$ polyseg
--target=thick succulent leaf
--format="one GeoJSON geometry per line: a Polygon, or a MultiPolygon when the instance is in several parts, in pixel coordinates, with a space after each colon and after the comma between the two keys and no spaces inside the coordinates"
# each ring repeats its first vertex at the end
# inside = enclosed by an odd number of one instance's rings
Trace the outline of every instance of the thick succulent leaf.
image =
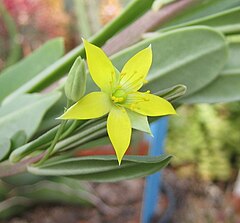
{"type": "MultiPolygon", "coordinates": [[[[31,185],[36,183],[44,179],[44,177],[31,174],[27,172],[25,172],[15,175],[4,177],[1,180],[8,185],[11,185],[13,187],[19,187],[27,185],[31,185]]],[[[3,166],[8,167],[6,164],[3,166]]]]}
{"type": "Polygon", "coordinates": [[[183,13],[178,16],[170,21],[171,22],[166,23],[165,26],[166,27],[170,26],[185,23],[194,20],[206,17],[206,16],[213,15],[217,13],[225,11],[225,10],[233,8],[237,6],[240,6],[240,1],[238,0],[212,0],[202,0],[199,5],[199,3],[198,3],[193,7],[190,8],[183,13]]]}
{"type": "Polygon", "coordinates": [[[10,139],[6,138],[8,137],[3,138],[5,137],[0,137],[0,161],[4,159],[9,154],[11,150],[11,144],[10,139]]]}
{"type": "Polygon", "coordinates": [[[46,43],[31,54],[27,57],[23,59],[19,62],[3,71],[0,75],[0,102],[7,96],[24,84],[36,76],[39,72],[43,70],[49,66],[62,56],[64,52],[64,46],[62,38],[56,38],[58,39],[51,40],[46,43]]]}
{"type": "Polygon", "coordinates": [[[55,118],[61,116],[64,111],[64,107],[65,109],[67,99],[65,94],[64,93],[63,88],[60,88],[59,90],[62,94],[59,100],[48,110],[37,131],[36,134],[39,135],[44,133],[56,126],[62,121],[60,120],[55,118]]]}
{"type": "Polygon", "coordinates": [[[26,131],[20,130],[14,134],[11,138],[11,149],[14,149],[23,145],[27,142],[27,136],[25,132],[26,131]]]}
{"type": "Polygon", "coordinates": [[[226,34],[230,33],[234,33],[239,31],[240,29],[240,7],[236,7],[236,8],[231,9],[218,13],[204,17],[200,19],[194,20],[187,23],[179,24],[181,25],[169,27],[163,30],[159,30],[161,31],[165,31],[169,29],[175,29],[180,27],[196,25],[204,25],[208,26],[213,27],[219,31],[220,31],[226,34]]]}
{"type": "Polygon", "coordinates": [[[187,89],[185,85],[175,85],[175,86],[156,92],[155,95],[157,95],[163,98],[164,98],[169,101],[173,101],[178,99],[185,95],[187,89]]]}
{"type": "Polygon", "coordinates": [[[1,138],[5,137],[11,139],[16,133],[20,131],[24,131],[28,140],[32,136],[38,127],[44,115],[49,108],[60,98],[61,94],[60,92],[55,92],[50,94],[44,95],[36,94],[26,95],[28,94],[23,95],[19,95],[16,99],[7,101],[1,105],[0,110],[0,136],[1,138]]]}
{"type": "Polygon", "coordinates": [[[231,43],[230,46],[230,56],[228,62],[217,78],[212,82],[201,90],[190,96],[179,100],[182,103],[192,104],[195,103],[216,103],[223,102],[240,101],[240,64],[239,60],[240,56],[240,43],[231,43]]]}
{"type": "Polygon", "coordinates": [[[150,39],[145,40],[125,50],[114,55],[113,59],[113,63],[119,70],[129,58],[141,49],[147,46],[151,43],[153,51],[153,62],[148,76],[147,77],[148,83],[143,86],[142,90],[150,90],[154,92],[168,88],[181,83],[187,87],[186,95],[189,95],[202,88],[216,78],[220,71],[226,63],[227,57],[227,47],[225,39],[219,32],[207,27],[198,26],[196,27],[189,27],[167,32],[150,39]]]}
{"type": "Polygon", "coordinates": [[[22,212],[24,210],[33,204],[33,203],[31,200],[24,197],[19,196],[15,196],[7,199],[1,202],[0,203],[0,219],[6,219],[11,217],[22,212]]]}
{"type": "Polygon", "coordinates": [[[49,163],[38,167],[28,166],[28,171],[34,174],[40,175],[53,176],[62,176],[74,178],[81,180],[93,181],[104,182],[108,182],[130,179],[139,177],[143,177],[158,171],[167,165],[171,157],[166,155],[161,156],[157,156],[153,157],[149,156],[126,156],[124,157],[120,166],[118,164],[117,158],[114,156],[95,156],[83,157],[67,159],[56,162],[47,162],[49,163]]]}
{"type": "Polygon", "coordinates": [[[82,205],[80,204],[88,205],[92,203],[91,199],[92,195],[85,189],[83,187],[80,182],[72,179],[62,178],[61,177],[61,182],[55,182],[51,180],[42,180],[34,184],[31,184],[20,187],[16,187],[12,192],[17,195],[23,197],[30,199],[36,204],[37,203],[48,202],[56,202],[82,205]]]}

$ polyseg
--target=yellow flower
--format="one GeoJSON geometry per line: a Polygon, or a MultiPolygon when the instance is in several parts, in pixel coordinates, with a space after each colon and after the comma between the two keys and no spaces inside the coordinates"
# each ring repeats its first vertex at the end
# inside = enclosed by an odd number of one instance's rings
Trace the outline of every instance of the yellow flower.
{"type": "Polygon", "coordinates": [[[142,87],[152,62],[152,51],[150,46],[139,52],[128,61],[124,66],[120,74],[105,54],[101,49],[83,39],[86,52],[88,66],[92,79],[101,90],[100,92],[92,92],[82,98],[65,112],[59,119],[90,119],[100,117],[109,113],[107,120],[107,131],[116,153],[119,164],[129,146],[132,132],[132,128],[147,132],[151,134],[147,118],[147,116],[162,116],[176,113],[171,104],[163,98],[154,95],[149,92],[139,92],[138,90],[142,87]]]}

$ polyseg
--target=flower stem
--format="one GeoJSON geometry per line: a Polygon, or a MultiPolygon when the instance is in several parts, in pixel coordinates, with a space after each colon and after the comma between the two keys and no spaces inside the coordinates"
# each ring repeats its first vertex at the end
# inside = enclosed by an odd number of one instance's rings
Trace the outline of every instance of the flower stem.
{"type": "MultiPolygon", "coordinates": [[[[64,127],[67,122],[67,120],[61,120],[61,121],[60,125],[52,142],[50,146],[47,150],[45,155],[44,156],[40,161],[35,164],[36,166],[41,164],[45,162],[53,153],[53,151],[57,143],[61,136],[62,130],[63,132],[64,127]]],[[[71,103],[71,101],[69,100],[67,100],[67,108],[66,106],[65,111],[70,107],[71,103]]]]}

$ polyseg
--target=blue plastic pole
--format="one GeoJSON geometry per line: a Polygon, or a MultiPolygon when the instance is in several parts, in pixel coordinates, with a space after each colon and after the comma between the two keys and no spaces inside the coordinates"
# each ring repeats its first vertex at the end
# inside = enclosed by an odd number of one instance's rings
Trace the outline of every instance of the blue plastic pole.
{"type": "MultiPolygon", "coordinates": [[[[159,189],[161,185],[161,172],[158,172],[154,174],[147,177],[146,180],[144,194],[142,212],[142,223],[150,223],[157,205],[159,198],[159,189]]],[[[149,151],[149,155],[154,156],[160,155],[164,153],[164,145],[167,132],[168,121],[168,117],[164,117],[151,124],[151,129],[154,136],[155,137],[148,136],[147,139],[149,142],[150,147],[149,151]]]]}

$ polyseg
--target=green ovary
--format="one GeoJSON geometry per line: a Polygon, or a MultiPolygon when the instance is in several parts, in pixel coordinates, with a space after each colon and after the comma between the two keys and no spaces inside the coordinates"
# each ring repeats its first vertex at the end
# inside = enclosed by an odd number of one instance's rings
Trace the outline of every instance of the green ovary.
{"type": "Polygon", "coordinates": [[[120,89],[117,89],[112,95],[111,99],[112,99],[114,103],[121,103],[125,102],[126,98],[127,98],[127,94],[124,90],[120,89]]]}

